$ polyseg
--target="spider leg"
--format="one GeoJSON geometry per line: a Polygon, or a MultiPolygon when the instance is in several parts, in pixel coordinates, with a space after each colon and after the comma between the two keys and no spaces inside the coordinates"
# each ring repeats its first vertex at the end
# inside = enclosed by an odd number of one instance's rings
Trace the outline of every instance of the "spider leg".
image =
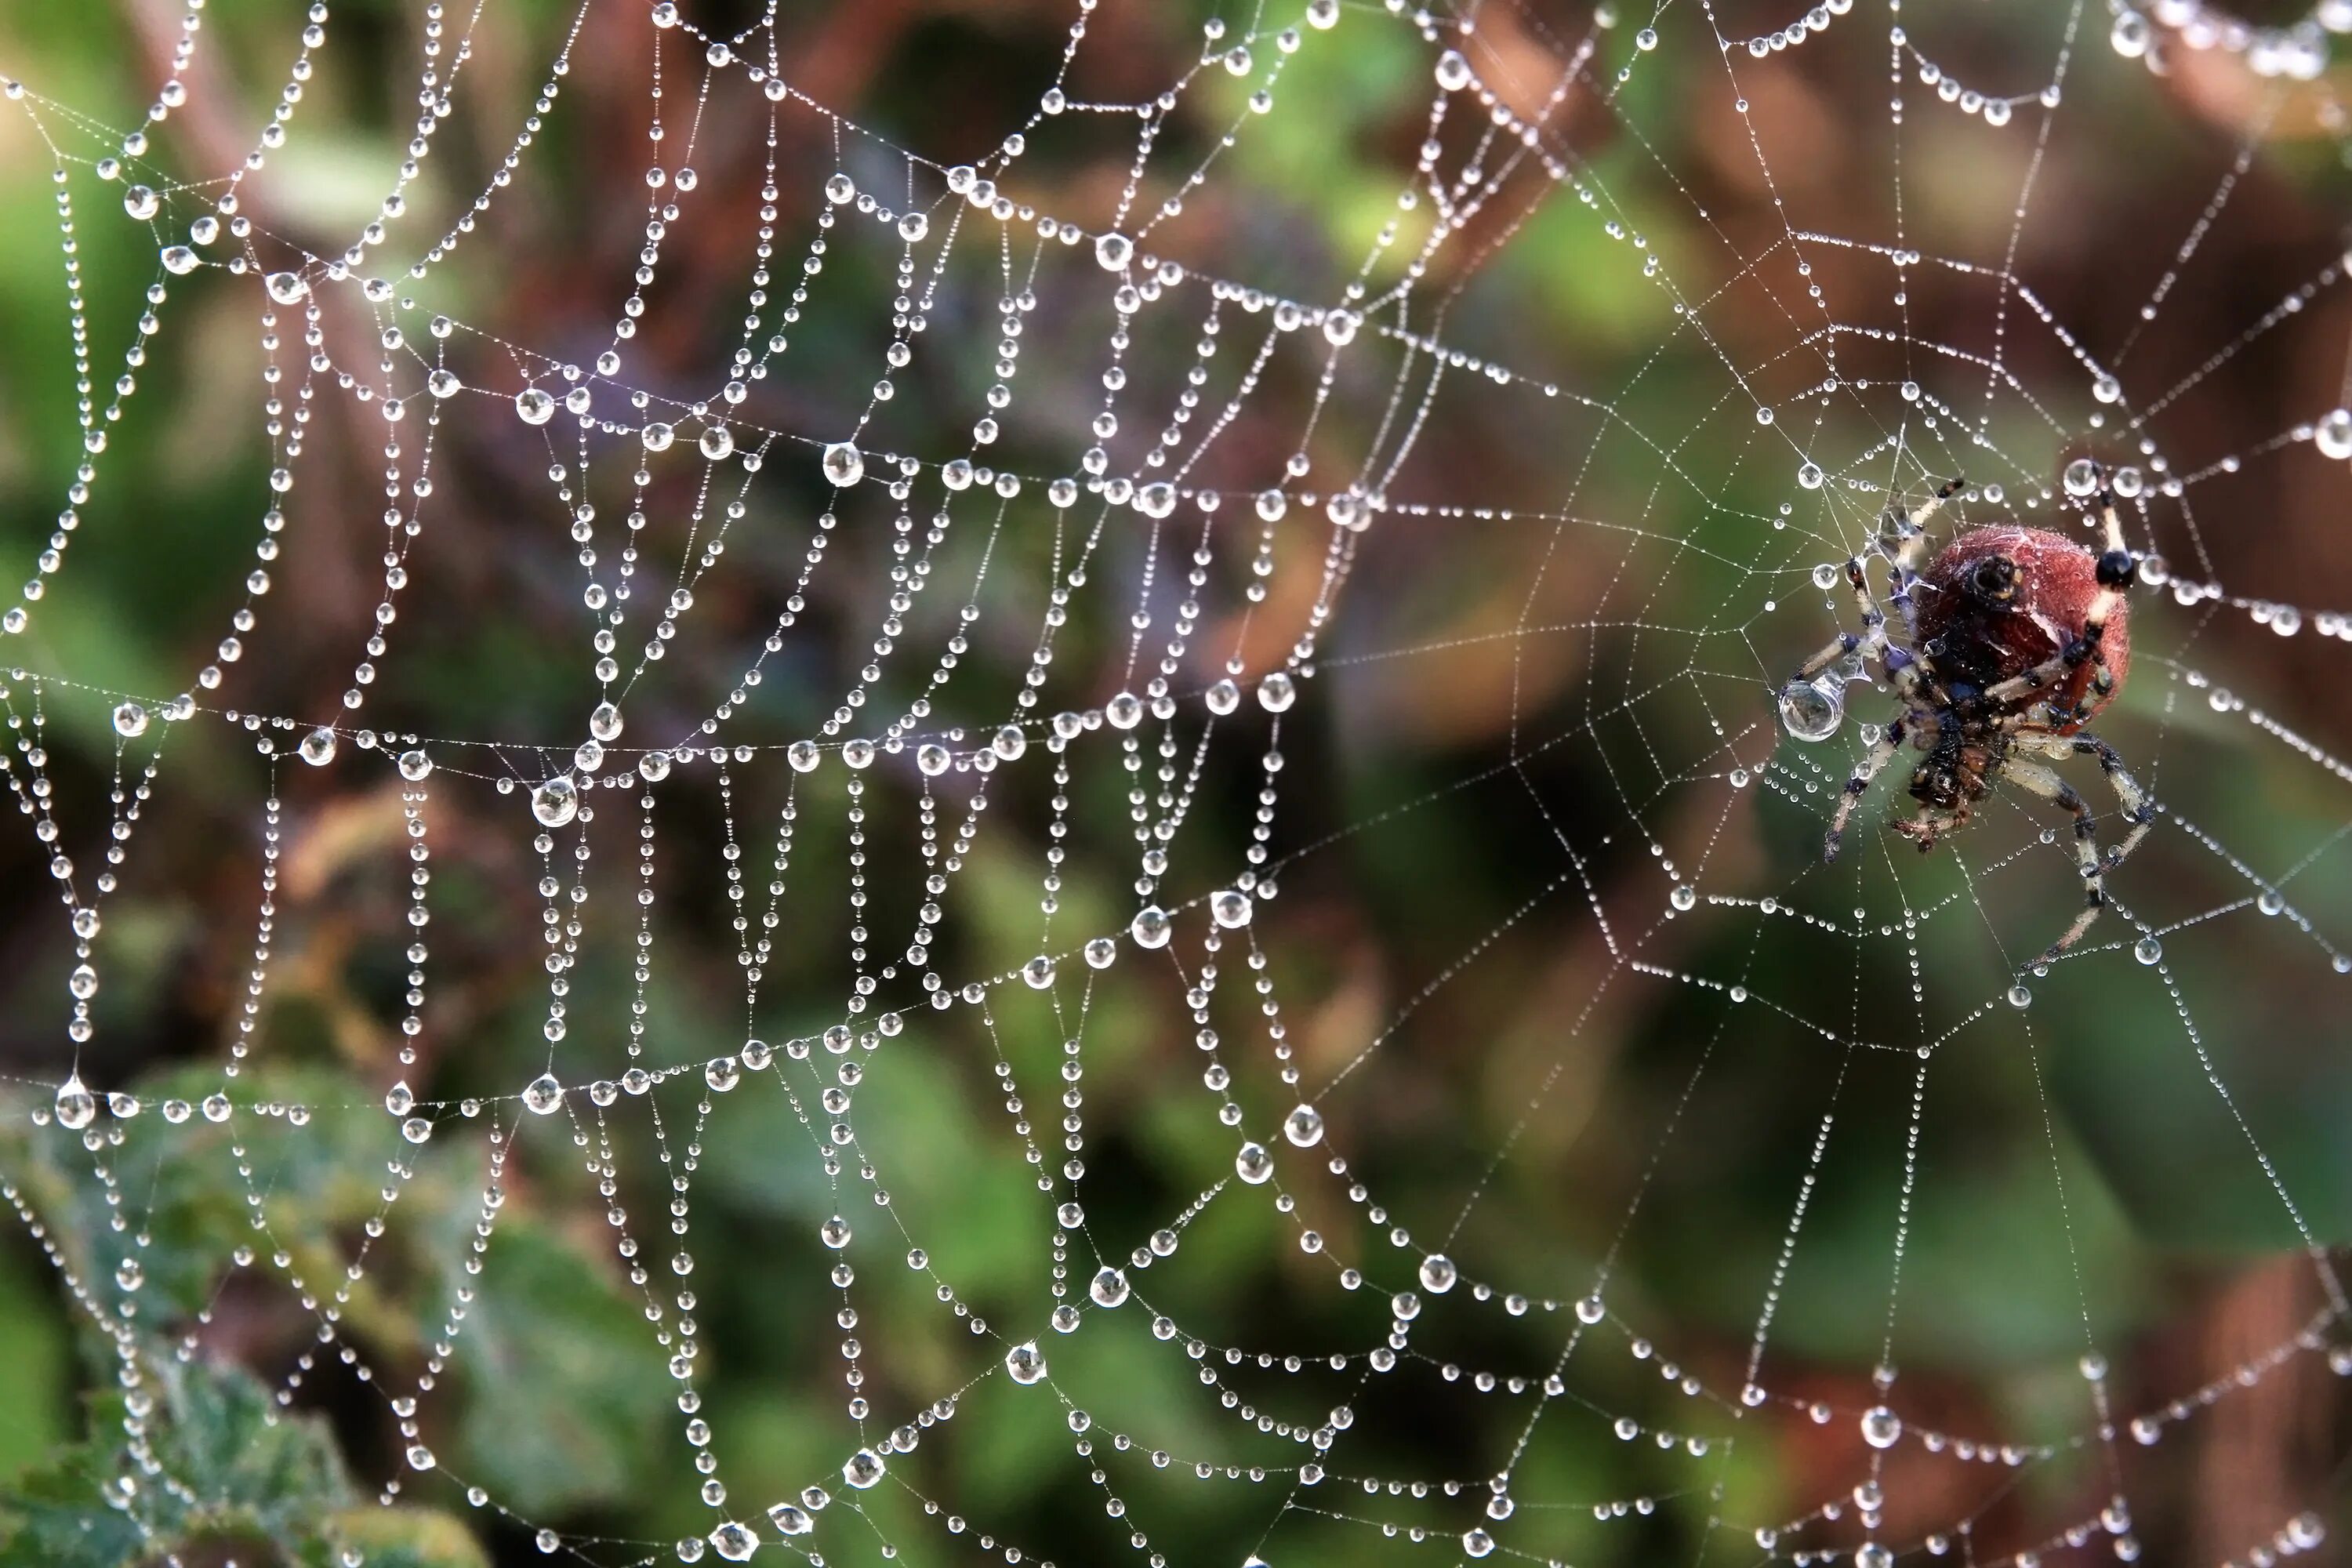
{"type": "Polygon", "coordinates": [[[1837,857],[1851,816],[1877,773],[1899,753],[1905,734],[1903,722],[1898,720],[1871,746],[1846,782],[1825,839],[1824,861],[1833,861],[1837,857]]]}
{"type": "Polygon", "coordinates": [[[1957,476],[1941,485],[1916,512],[1909,514],[1909,521],[1922,532],[1912,535],[1908,544],[1923,536],[1925,524],[1953,496],[1958,493],[1966,485],[1965,476],[1957,476]]]}
{"type": "Polygon", "coordinates": [[[2105,856],[2105,866],[2110,870],[2123,863],[2151,830],[2156,813],[2149,793],[2127,771],[2120,755],[2112,745],[2097,736],[2083,733],[2071,738],[2075,753],[2097,756],[2105,776],[2117,795],[2125,822],[2130,826],[2123,841],[2105,856]]]}
{"type": "Polygon", "coordinates": [[[2067,689],[2065,709],[2079,707],[2085,686],[2095,686],[2103,691],[2113,687],[2113,677],[2098,656],[2106,624],[2123,597],[2134,568],[2111,490],[2105,486],[2103,469],[2099,510],[2105,535],[2105,547],[2096,564],[2096,579],[2100,587],[2086,612],[2082,635],[2048,659],[2017,676],[1989,687],[1982,695],[1988,706],[2021,706],[2027,699],[2063,681],[2067,689]]]}
{"type": "Polygon", "coordinates": [[[2043,952],[2038,963],[2047,963],[2079,941],[2105,907],[2104,873],[2107,863],[2098,848],[2093,815],[2079,793],[2055,773],[2042,765],[2012,758],[2000,764],[2001,774],[2033,794],[2050,801],[2074,816],[2074,851],[2084,890],[2084,907],[2069,929],[2043,952]]]}
{"type": "Polygon", "coordinates": [[[1864,646],[1864,638],[1853,633],[1842,633],[1822,649],[1801,665],[1792,678],[1792,682],[1803,682],[1811,680],[1834,663],[1864,646]]]}

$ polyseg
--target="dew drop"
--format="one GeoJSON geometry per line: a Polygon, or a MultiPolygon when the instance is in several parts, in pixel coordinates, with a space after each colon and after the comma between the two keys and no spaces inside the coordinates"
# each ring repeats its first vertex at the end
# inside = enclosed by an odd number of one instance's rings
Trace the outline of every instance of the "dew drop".
{"type": "Polygon", "coordinates": [[[1004,1363],[1008,1373],[1016,1384],[1033,1385],[1044,1380],[1048,1371],[1046,1359],[1034,1341],[1016,1344],[1005,1354],[1004,1363]]]}
{"type": "Polygon", "coordinates": [[[1311,1105],[1301,1103],[1294,1108],[1285,1120],[1283,1130],[1287,1141],[1297,1147],[1309,1147],[1320,1142],[1324,1133],[1324,1120],[1320,1112],[1311,1105]]]}
{"type": "Polygon", "coordinates": [[[530,387],[518,394],[514,401],[519,415],[525,423],[536,426],[547,424],[552,417],[557,406],[555,398],[543,388],[530,387]]]}
{"type": "Polygon", "coordinates": [[[1902,1422],[1887,1406],[1873,1406],[1864,1413],[1860,1423],[1863,1437],[1872,1447],[1883,1449],[1892,1447],[1901,1436],[1902,1422]]]}
{"type": "Polygon", "coordinates": [[[337,742],[335,733],[331,728],[321,727],[309,732],[299,744],[298,750],[302,761],[313,766],[323,766],[331,761],[336,752],[337,742]]]}
{"type": "Polygon", "coordinates": [[[149,712],[142,704],[131,700],[126,700],[116,707],[112,715],[112,725],[117,733],[125,738],[135,738],[145,732],[150,721],[149,712]]]}
{"type": "Polygon", "coordinates": [[[1843,687],[1826,677],[1811,681],[1793,681],[1782,689],[1778,699],[1779,712],[1790,735],[1806,742],[1820,742],[1836,732],[1843,720],[1844,701],[1843,687]]]}
{"type": "Polygon", "coordinates": [[[563,1097],[563,1088],[552,1075],[543,1073],[530,1083],[523,1091],[522,1098],[527,1108],[535,1114],[550,1115],[561,1106],[563,1097]]]}
{"type": "Polygon", "coordinates": [[[837,487],[847,488],[859,482],[864,472],[862,454],[856,446],[845,442],[829,445],[824,448],[821,463],[823,472],[827,480],[837,487]]]}
{"type": "Polygon", "coordinates": [[[1819,489],[1825,481],[1825,474],[1818,464],[1808,461],[1800,466],[1797,475],[1797,479],[1801,488],[1808,489],[1819,489]]]}
{"type": "Polygon", "coordinates": [[[1148,906],[1137,913],[1130,923],[1129,933],[1138,945],[1146,949],[1157,949],[1167,945],[1172,931],[1172,920],[1166,912],[1156,906],[1148,906]]]}
{"type": "Polygon", "coordinates": [[[2076,458],[2067,464],[2062,473],[2062,486],[2068,495],[2078,499],[2089,497],[2099,489],[2101,473],[2099,464],[2088,458],[2076,458]]]}
{"type": "Polygon", "coordinates": [[[160,198],[155,191],[143,184],[132,184],[124,190],[123,204],[126,213],[134,219],[144,221],[153,218],[160,210],[160,198]]]}
{"type": "Polygon", "coordinates": [[[1472,68],[1461,51],[1448,48],[1438,57],[1434,69],[1435,81],[1442,89],[1449,92],[1460,90],[1468,85],[1472,78],[1472,68]]]}
{"type": "Polygon", "coordinates": [[[535,788],[532,795],[531,807],[533,815],[542,825],[551,827],[562,826],[574,819],[579,810],[578,786],[570,774],[560,774],[549,779],[535,788]]]}
{"type": "Polygon", "coordinates": [[[2323,455],[2332,459],[2342,460],[2352,458],[2352,409],[2338,407],[2330,411],[2317,422],[2315,431],[2315,441],[2323,455]]]}
{"type": "Polygon", "coordinates": [[[1423,1259],[1418,1270],[1418,1275],[1423,1287],[1433,1294],[1442,1294],[1451,1290],[1458,1278],[1458,1272],[1453,1262],[1444,1255],[1433,1253],[1423,1259]]]}
{"type": "Polygon", "coordinates": [[[1107,1309],[1118,1307],[1128,1300],[1130,1287],[1123,1271],[1106,1266],[1097,1271],[1089,1286],[1089,1297],[1097,1305],[1107,1309]]]}
{"type": "Polygon", "coordinates": [[[80,1079],[77,1070],[58,1089],[55,1099],[55,1115],[58,1124],[69,1130],[80,1130],[90,1125],[96,1115],[96,1099],[80,1079]]]}
{"type": "Polygon", "coordinates": [[[1271,1154],[1264,1146],[1255,1142],[1246,1142],[1238,1150],[1234,1162],[1236,1173],[1244,1182],[1253,1184],[1262,1184],[1271,1177],[1274,1167],[1271,1154]]]}

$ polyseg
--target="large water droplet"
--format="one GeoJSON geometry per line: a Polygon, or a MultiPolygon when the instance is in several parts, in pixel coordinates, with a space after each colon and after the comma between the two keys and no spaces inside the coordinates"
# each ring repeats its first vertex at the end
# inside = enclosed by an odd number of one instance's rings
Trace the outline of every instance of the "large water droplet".
{"type": "Polygon", "coordinates": [[[1434,73],[1436,83],[1444,91],[1457,91],[1467,86],[1472,79],[1472,70],[1468,61],[1459,50],[1449,48],[1440,54],[1435,63],[1434,73]]]}
{"type": "Polygon", "coordinates": [[[514,401],[519,415],[526,424],[543,425],[551,419],[557,406],[555,398],[544,389],[531,386],[518,394],[514,401]]]}
{"type": "Polygon", "coordinates": [[[1782,722],[1790,734],[1801,741],[1816,743],[1832,736],[1841,725],[1844,704],[1843,686],[1827,677],[1811,681],[1792,681],[1779,693],[1778,705],[1782,722]]]}
{"type": "Polygon", "coordinates": [[[781,1533],[789,1536],[805,1534],[814,1528],[814,1516],[797,1503],[788,1501],[776,1504],[768,1510],[768,1519],[781,1533]]]}
{"type": "Polygon", "coordinates": [[[1458,1279],[1458,1272],[1453,1262],[1444,1255],[1433,1253],[1423,1259],[1418,1271],[1423,1287],[1433,1294],[1442,1294],[1450,1290],[1458,1279]]]}
{"type": "Polygon", "coordinates": [[[1281,713],[1292,706],[1296,696],[1295,685],[1290,676],[1284,671],[1273,671],[1262,678],[1256,689],[1258,700],[1262,708],[1270,712],[1281,713]]]}
{"type": "Polygon", "coordinates": [[[58,1124],[69,1130],[79,1130],[89,1126],[96,1115],[96,1100],[75,1071],[58,1089],[55,1098],[55,1114],[58,1124]]]}
{"type": "Polygon", "coordinates": [[[859,1449],[843,1467],[843,1479],[850,1487],[859,1489],[870,1489],[882,1479],[886,1472],[885,1461],[871,1449],[859,1449]]]}
{"type": "Polygon", "coordinates": [[[421,750],[412,749],[399,753],[397,767],[402,778],[413,783],[424,781],[433,772],[433,764],[429,755],[421,750]]]}
{"type": "Polygon", "coordinates": [[[1097,237],[1095,247],[1095,254],[1098,264],[1107,271],[1119,271],[1129,264],[1133,253],[1132,242],[1123,234],[1109,232],[1097,237]]]}
{"type": "Polygon", "coordinates": [[[184,245],[174,245],[163,249],[160,256],[161,263],[166,271],[175,275],[184,276],[194,270],[201,263],[201,259],[192,248],[184,245]]]}
{"type": "Polygon", "coordinates": [[[299,752],[304,762],[313,766],[323,766],[332,760],[336,752],[337,743],[335,732],[330,728],[320,727],[308,733],[299,744],[299,752]]]}
{"type": "Polygon", "coordinates": [[[1271,1177],[1274,1167],[1271,1154],[1262,1144],[1249,1141],[1242,1145],[1235,1157],[1236,1173],[1244,1182],[1253,1184],[1262,1184],[1271,1177]]]}
{"type": "Polygon", "coordinates": [[[822,468],[825,478],[835,486],[845,488],[857,484],[863,476],[863,458],[857,447],[848,443],[836,443],[826,447],[823,452],[822,468]]]}
{"type": "Polygon", "coordinates": [[[1123,1272],[1114,1268],[1106,1267],[1099,1269],[1089,1285],[1089,1297],[1097,1305],[1108,1309],[1118,1307],[1128,1300],[1131,1289],[1123,1272]]]}
{"type": "Polygon", "coordinates": [[[1007,1352],[1004,1362],[1008,1373],[1016,1384],[1031,1385],[1043,1381],[1048,1373],[1046,1359],[1034,1341],[1016,1344],[1007,1352]]]}
{"type": "Polygon", "coordinates": [[[552,1075],[543,1073],[530,1083],[523,1091],[522,1098],[526,1107],[535,1114],[543,1115],[551,1114],[561,1106],[563,1097],[563,1088],[552,1075]]]}
{"type": "Polygon", "coordinates": [[[1252,917],[1254,901],[1249,894],[1231,889],[1221,890],[1212,895],[1210,904],[1212,917],[1220,927],[1234,929],[1248,924],[1252,917]]]}
{"type": "Polygon", "coordinates": [[[308,286],[300,275],[290,271],[278,271],[268,274],[264,280],[265,288],[270,298],[278,304],[290,306],[299,302],[309,292],[308,286]]]}
{"type": "Polygon", "coordinates": [[[846,1247],[851,1238],[851,1230],[846,1221],[838,1215],[833,1215],[820,1225],[819,1238],[827,1247],[838,1250],[846,1247]]]}
{"type": "Polygon", "coordinates": [[[1324,1132],[1324,1121],[1321,1113],[1311,1105],[1301,1103],[1293,1110],[1285,1120],[1283,1130],[1286,1140],[1297,1147],[1309,1147],[1320,1142],[1324,1132]]]}
{"type": "Polygon", "coordinates": [[[709,1540],[719,1557],[730,1562],[748,1561],[756,1552],[759,1545],[757,1535],[751,1527],[739,1521],[730,1521],[719,1525],[709,1533],[709,1540]]]}
{"type": "Polygon", "coordinates": [[[1887,1406],[1872,1406],[1861,1418],[1860,1426],[1864,1441],[1873,1447],[1884,1449],[1891,1447],[1901,1437],[1902,1422],[1887,1406]]]}
{"type": "Polygon", "coordinates": [[[1148,906],[1137,913],[1130,923],[1129,933],[1139,946],[1148,949],[1157,949],[1167,945],[1172,931],[1172,919],[1157,906],[1148,906]]]}
{"type": "Polygon", "coordinates": [[[1797,478],[1799,484],[1806,489],[1819,489],[1825,481],[1825,473],[1820,466],[1811,461],[1805,461],[1799,468],[1797,478]]]}
{"type": "Polygon", "coordinates": [[[413,1092],[403,1079],[397,1082],[387,1091],[383,1102],[386,1110],[393,1115],[405,1117],[415,1105],[413,1092]]]}
{"type": "Polygon", "coordinates": [[[2352,409],[2339,407],[2330,411],[2317,422],[2315,431],[2315,441],[2322,454],[2333,459],[2341,460],[2352,458],[2352,409]]]}
{"type": "Polygon", "coordinates": [[[447,399],[462,390],[462,383],[455,374],[444,368],[437,368],[427,374],[427,390],[436,399],[447,399]]]}
{"type": "Polygon", "coordinates": [[[143,184],[131,184],[124,190],[123,204],[126,213],[135,219],[143,221],[153,218],[160,210],[160,199],[156,192],[143,184]]]}
{"type": "Polygon", "coordinates": [[[2062,472],[2062,484],[2066,493],[2078,499],[2090,497],[2099,488],[2101,474],[2099,465],[2088,457],[2074,458],[2067,464],[2062,472]]]}
{"type": "Polygon", "coordinates": [[[135,738],[143,733],[151,721],[149,712],[142,705],[133,700],[125,700],[113,710],[112,726],[118,733],[126,738],[135,738]]]}
{"type": "Polygon", "coordinates": [[[550,778],[534,789],[531,805],[533,815],[542,825],[551,827],[562,826],[573,820],[579,809],[578,786],[570,774],[562,774],[550,778]]]}

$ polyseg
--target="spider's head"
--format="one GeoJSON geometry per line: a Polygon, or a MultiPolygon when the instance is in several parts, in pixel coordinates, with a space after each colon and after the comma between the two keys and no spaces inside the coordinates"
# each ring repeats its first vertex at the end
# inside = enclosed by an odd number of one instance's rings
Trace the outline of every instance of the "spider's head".
{"type": "Polygon", "coordinates": [[[1931,761],[1915,769],[1911,777],[1909,792],[1916,800],[1932,808],[1949,811],[1959,804],[1962,793],[1959,780],[1956,771],[1931,761]]]}

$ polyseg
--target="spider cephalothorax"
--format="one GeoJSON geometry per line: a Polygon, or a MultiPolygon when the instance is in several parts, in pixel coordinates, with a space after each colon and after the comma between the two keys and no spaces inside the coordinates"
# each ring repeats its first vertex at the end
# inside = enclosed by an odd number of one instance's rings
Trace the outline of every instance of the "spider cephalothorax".
{"type": "Polygon", "coordinates": [[[1925,851],[1965,823],[1995,783],[2006,779],[2072,813],[2085,907],[2044,959],[2074,944],[2105,904],[2104,874],[2136,848],[2154,818],[2154,807],[2111,746],[2083,729],[2118,692],[2129,667],[2126,587],[2134,569],[2110,492],[2098,490],[2105,549],[2095,552],[2057,533],[2017,526],[1983,527],[1960,533],[1921,571],[1926,521],[1961,485],[1954,479],[1914,515],[1890,509],[1884,547],[1895,627],[1872,595],[1861,558],[1849,559],[1844,574],[1861,610],[1864,632],[1843,634],[1801,668],[1781,700],[1794,727],[1809,701],[1819,703],[1817,681],[1832,664],[1879,664],[1903,706],[1850,776],[1826,837],[1825,856],[1834,859],[1852,813],[1874,776],[1908,744],[1921,755],[1908,780],[1917,813],[1893,825],[1925,851]],[[2119,800],[2129,831],[2114,851],[2101,854],[2090,809],[2074,787],[2034,758],[2058,759],[2095,755],[2119,800]]]}

